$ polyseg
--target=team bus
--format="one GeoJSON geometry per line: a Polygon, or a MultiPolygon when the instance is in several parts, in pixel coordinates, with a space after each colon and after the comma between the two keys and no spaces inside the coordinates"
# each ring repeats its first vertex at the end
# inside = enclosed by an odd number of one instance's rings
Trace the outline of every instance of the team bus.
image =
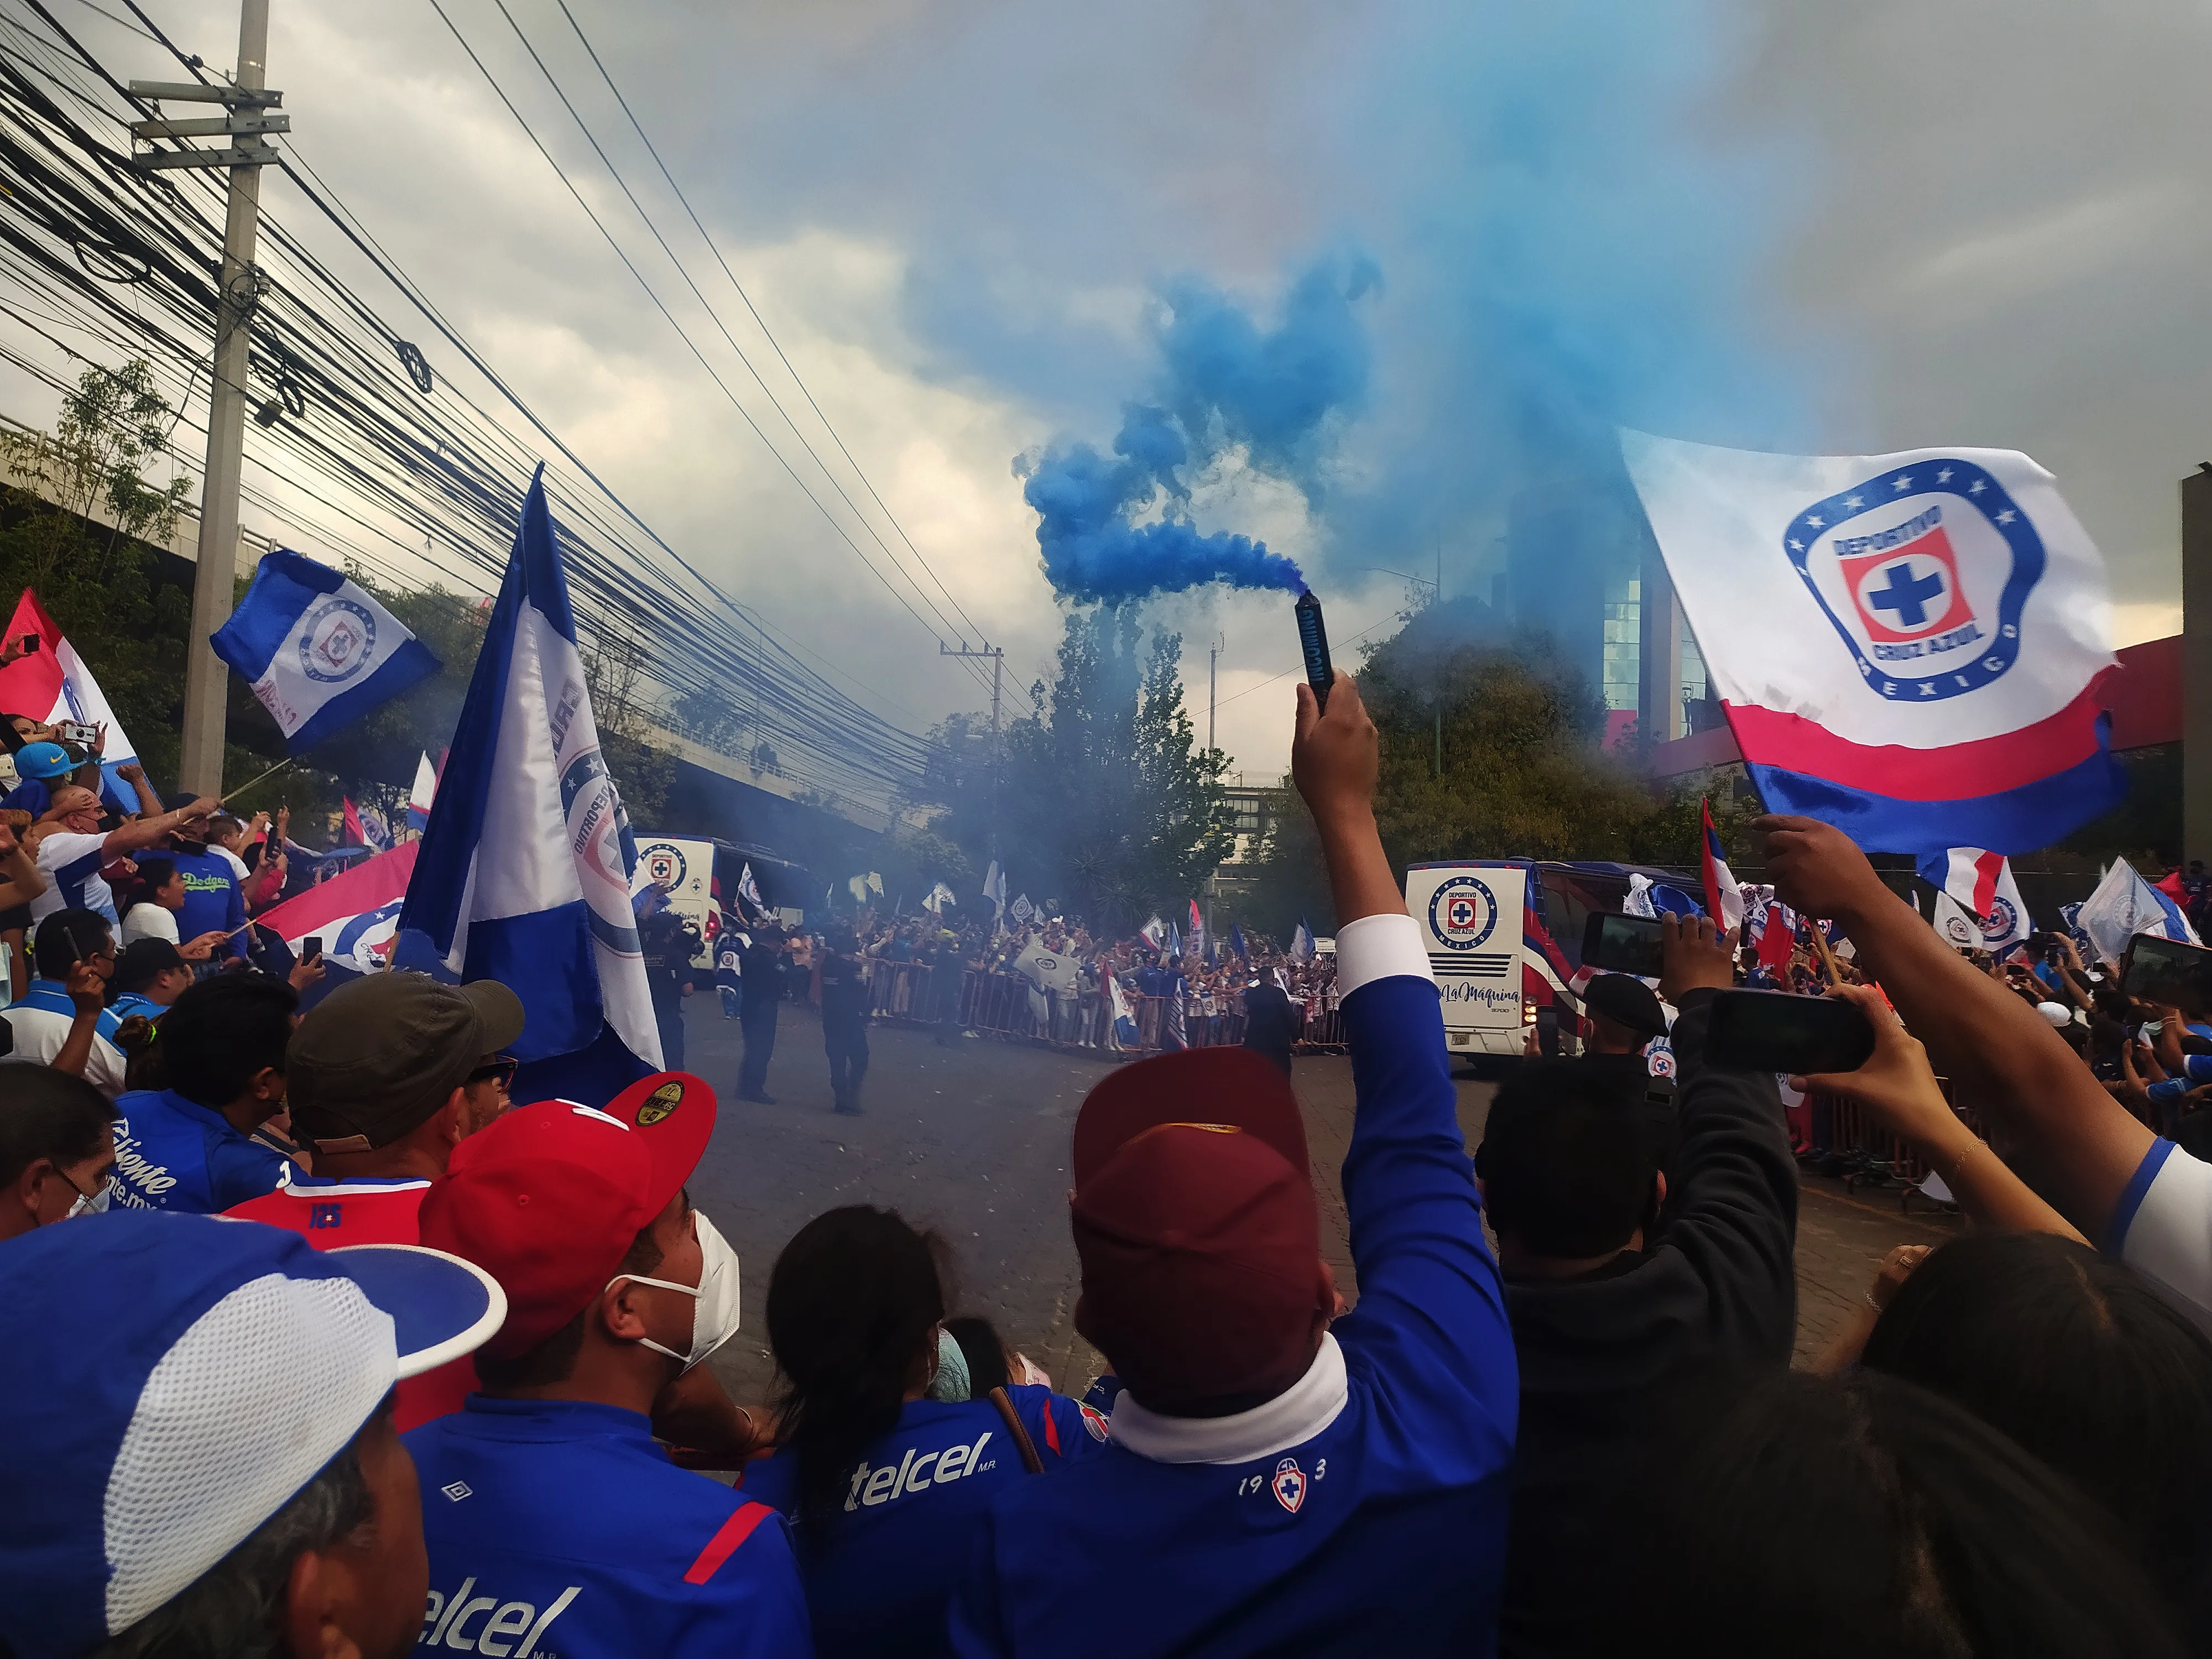
{"type": "Polygon", "coordinates": [[[1656,903],[1678,912],[1705,910],[1695,896],[1698,878],[1686,872],[1606,862],[1474,860],[1416,864],[1407,867],[1405,892],[1408,911],[1420,927],[1442,997],[1448,1048],[1470,1056],[1520,1056],[1529,1029],[1536,1028],[1545,1051],[1578,1052],[1582,941],[1589,914],[1621,910],[1635,874],[1651,881],[1656,903]]]}

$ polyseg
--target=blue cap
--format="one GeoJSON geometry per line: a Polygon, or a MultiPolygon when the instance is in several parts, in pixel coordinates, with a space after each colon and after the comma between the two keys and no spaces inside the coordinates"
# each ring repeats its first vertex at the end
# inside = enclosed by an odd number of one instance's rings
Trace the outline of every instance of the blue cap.
{"type": "Polygon", "coordinates": [[[120,1211],[52,1224],[0,1245],[0,1297],[19,1339],[0,1346],[0,1413],[11,1447],[0,1463],[0,1641],[20,1659],[67,1659],[118,1634],[187,1589],[277,1511],[349,1443],[398,1381],[473,1350],[504,1320],[506,1299],[495,1281],[469,1263],[419,1247],[382,1245],[319,1253],[299,1234],[261,1224],[167,1212],[120,1211]]]}
{"type": "Polygon", "coordinates": [[[76,764],[60,744],[52,742],[38,742],[24,745],[14,757],[18,777],[40,780],[49,780],[67,776],[76,769],[76,764]]]}

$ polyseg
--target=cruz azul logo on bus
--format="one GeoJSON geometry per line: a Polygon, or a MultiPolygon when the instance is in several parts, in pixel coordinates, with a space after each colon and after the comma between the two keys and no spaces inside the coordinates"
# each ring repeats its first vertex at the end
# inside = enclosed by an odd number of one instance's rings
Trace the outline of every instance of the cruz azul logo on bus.
{"type": "Polygon", "coordinates": [[[653,842],[641,848],[639,853],[640,861],[649,880],[665,889],[673,889],[684,884],[688,874],[688,862],[680,849],[666,842],[653,842]]]}
{"type": "Polygon", "coordinates": [[[1948,458],[1891,469],[1811,505],[1794,518],[1784,536],[1784,551],[1830,621],[1869,688],[1888,700],[1934,701],[1968,693],[2000,678],[2018,658],[2021,611],[2045,566],[2045,549],[2033,523],[1991,474],[1972,462],[1948,458]]]}
{"type": "Polygon", "coordinates": [[[1489,939],[1498,921],[1498,903],[1487,884],[1471,876],[1453,877],[1440,885],[1430,900],[1428,920],[1432,936],[1445,950],[1455,951],[1474,951],[1489,939]]]}

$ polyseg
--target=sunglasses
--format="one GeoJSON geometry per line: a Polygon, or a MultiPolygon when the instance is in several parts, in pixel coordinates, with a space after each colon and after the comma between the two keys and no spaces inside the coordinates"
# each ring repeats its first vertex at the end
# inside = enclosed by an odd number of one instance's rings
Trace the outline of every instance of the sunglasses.
{"type": "Polygon", "coordinates": [[[465,1080],[471,1085],[496,1079],[503,1088],[510,1088],[520,1063],[514,1057],[502,1054],[496,1056],[475,1068],[465,1080]]]}

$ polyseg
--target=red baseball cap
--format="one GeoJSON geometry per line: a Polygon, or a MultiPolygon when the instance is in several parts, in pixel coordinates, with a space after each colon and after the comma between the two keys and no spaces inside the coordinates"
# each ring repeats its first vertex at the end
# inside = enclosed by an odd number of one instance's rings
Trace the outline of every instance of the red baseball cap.
{"type": "Polygon", "coordinates": [[[498,1358],[528,1353],[573,1320],[610,1281],[636,1239],[685,1185],[712,1136],[718,1107],[714,1090],[696,1075],[664,1072],[635,1083],[602,1110],[562,1100],[541,1102],[509,1111],[455,1147],[447,1176],[425,1194],[420,1210],[420,1241],[481,1267],[498,1282],[508,1298],[509,1318],[483,1351],[498,1358]]]}
{"type": "Polygon", "coordinates": [[[1119,1068],[1086,1097],[1074,1130],[1072,1226],[1084,1273],[1077,1327],[1108,1356],[1133,1395],[1149,1409],[1170,1413],[1245,1396],[1267,1397],[1294,1382],[1311,1362],[1316,1322],[1328,1317],[1333,1300],[1319,1255],[1319,1231],[1301,1115],[1286,1079],[1265,1058],[1238,1048],[1189,1050],[1119,1068]]]}

